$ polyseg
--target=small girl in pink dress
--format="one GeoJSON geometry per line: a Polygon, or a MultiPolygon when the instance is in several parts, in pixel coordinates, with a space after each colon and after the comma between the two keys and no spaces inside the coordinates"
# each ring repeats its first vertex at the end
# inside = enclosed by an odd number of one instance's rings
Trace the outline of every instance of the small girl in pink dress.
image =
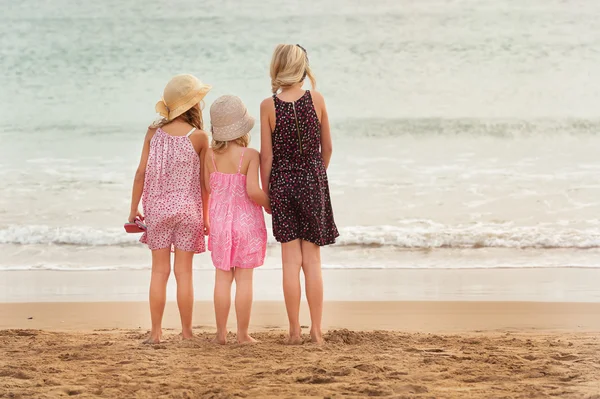
{"type": "Polygon", "coordinates": [[[204,131],[200,103],[211,87],[202,83],[193,75],[177,75],[167,84],[162,100],[157,103],[156,110],[163,118],[149,128],[145,138],[141,159],[134,181],[129,222],[145,217],[137,209],[142,198],[147,229],[140,241],[147,244],[152,253],[152,273],[149,297],[152,325],[150,336],[145,343],[159,343],[162,337],[162,320],[166,299],[166,288],[171,268],[171,251],[174,250],[174,272],[177,283],[177,299],[182,325],[182,335],[184,339],[192,338],[193,287],[192,274],[193,255],[205,251],[205,224],[207,193],[203,189],[201,169],[208,147],[208,136],[204,131]]]}
{"type": "Polygon", "coordinates": [[[238,97],[228,95],[218,98],[210,108],[213,142],[205,160],[204,168],[206,191],[210,192],[209,217],[210,223],[209,248],[216,271],[214,295],[214,301],[217,329],[216,343],[225,344],[227,333],[227,320],[230,308],[232,281],[236,280],[236,295],[235,302],[237,321],[237,343],[251,343],[256,342],[248,333],[252,301],[252,287],[253,269],[263,264],[265,256],[267,235],[262,207],[270,211],[269,198],[259,186],[259,154],[257,150],[247,148],[254,119],[248,113],[245,106],[238,97]]]}

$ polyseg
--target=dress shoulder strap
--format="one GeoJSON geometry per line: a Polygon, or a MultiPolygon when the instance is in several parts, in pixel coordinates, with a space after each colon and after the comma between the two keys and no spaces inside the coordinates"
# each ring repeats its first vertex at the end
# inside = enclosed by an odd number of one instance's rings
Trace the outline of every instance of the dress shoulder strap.
{"type": "Polygon", "coordinates": [[[242,150],[242,152],[239,163],[238,168],[238,175],[241,171],[241,170],[244,154],[247,148],[245,146],[242,150]]]}
{"type": "Polygon", "coordinates": [[[191,129],[186,135],[186,137],[189,137],[196,129],[195,127],[191,129]]]}
{"type": "Polygon", "coordinates": [[[211,151],[211,157],[215,173],[216,172],[218,172],[216,164],[215,159],[214,151],[211,151]]]}

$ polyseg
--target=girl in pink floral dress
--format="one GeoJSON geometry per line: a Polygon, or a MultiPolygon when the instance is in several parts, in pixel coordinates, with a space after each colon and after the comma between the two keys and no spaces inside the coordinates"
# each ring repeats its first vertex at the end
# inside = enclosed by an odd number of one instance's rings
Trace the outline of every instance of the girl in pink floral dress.
{"type": "Polygon", "coordinates": [[[247,112],[246,108],[240,99],[234,96],[222,96],[213,103],[210,109],[213,140],[212,147],[206,158],[204,167],[206,190],[210,192],[209,218],[211,223],[209,238],[209,248],[216,271],[214,297],[217,328],[216,343],[226,344],[227,320],[230,308],[232,281],[236,280],[236,296],[235,301],[237,321],[237,340],[240,344],[257,342],[248,334],[248,330],[252,301],[252,287],[253,269],[263,264],[266,251],[266,230],[262,207],[270,211],[268,197],[259,187],[259,154],[256,150],[247,148],[250,138],[249,133],[254,124],[254,120],[247,112]]]}
{"type": "Polygon", "coordinates": [[[191,75],[177,75],[167,84],[162,100],[157,103],[156,110],[163,118],[149,128],[145,138],[141,159],[134,181],[129,222],[145,217],[137,209],[142,198],[147,229],[140,241],[147,244],[152,253],[152,273],[149,296],[152,327],[147,343],[159,343],[162,337],[162,320],[166,299],[166,288],[171,268],[171,251],[175,251],[174,262],[174,272],[177,283],[177,299],[182,325],[182,335],[184,339],[192,338],[193,287],[192,274],[193,255],[205,251],[205,224],[207,193],[203,189],[201,169],[208,147],[208,136],[203,130],[202,114],[200,103],[210,88],[191,75]]]}

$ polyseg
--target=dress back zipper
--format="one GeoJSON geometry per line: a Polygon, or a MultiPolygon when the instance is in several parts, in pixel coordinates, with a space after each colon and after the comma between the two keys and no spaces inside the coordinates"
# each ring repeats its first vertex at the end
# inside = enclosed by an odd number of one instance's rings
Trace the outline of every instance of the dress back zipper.
{"type": "Polygon", "coordinates": [[[294,115],[297,131],[298,138],[299,142],[299,149],[301,155],[303,153],[302,146],[301,134],[300,133],[299,127],[296,110],[295,106],[295,102],[292,102],[293,112],[294,110],[294,115]]]}

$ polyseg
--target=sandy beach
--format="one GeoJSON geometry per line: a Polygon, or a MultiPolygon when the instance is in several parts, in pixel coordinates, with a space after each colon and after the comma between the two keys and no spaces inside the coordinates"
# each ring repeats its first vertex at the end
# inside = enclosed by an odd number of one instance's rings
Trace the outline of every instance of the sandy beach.
{"type": "MultiPolygon", "coordinates": [[[[326,344],[321,347],[308,343],[295,347],[283,346],[286,322],[284,304],[266,301],[255,303],[251,330],[260,343],[251,347],[231,343],[224,347],[211,344],[214,323],[211,302],[196,302],[194,321],[196,339],[183,342],[179,336],[176,305],[169,301],[165,316],[165,342],[151,347],[140,343],[147,333],[149,319],[146,302],[31,303],[0,303],[0,398],[49,398],[73,396],[84,398],[219,398],[242,397],[273,398],[337,398],[374,396],[400,398],[538,398],[547,397],[600,399],[600,303],[476,302],[327,302],[325,316],[326,344]]],[[[302,322],[308,322],[307,308],[303,303],[302,322]]],[[[235,330],[234,319],[230,319],[230,329],[235,330]]],[[[236,338],[230,333],[230,343],[236,338]]]]}

